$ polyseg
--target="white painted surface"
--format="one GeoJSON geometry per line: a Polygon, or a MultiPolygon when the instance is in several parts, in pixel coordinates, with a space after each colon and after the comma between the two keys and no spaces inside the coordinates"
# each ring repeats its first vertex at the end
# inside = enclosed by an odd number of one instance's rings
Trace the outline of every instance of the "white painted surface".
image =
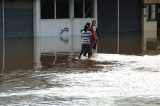
{"type": "Polygon", "coordinates": [[[39,23],[40,17],[40,0],[33,0],[33,17],[34,23],[33,21],[34,29],[34,67],[36,68],[40,68],[41,67],[40,58],[41,49],[40,42],[41,38],[40,40],[41,36],[40,38],[40,30],[39,32],[40,26],[40,21],[39,23]]]}
{"type": "Polygon", "coordinates": [[[44,19],[46,20],[41,20],[40,23],[41,23],[40,27],[41,39],[41,52],[70,52],[71,50],[71,32],[72,34],[71,25],[72,25],[71,22],[73,22],[69,19],[44,19]],[[68,30],[69,31],[63,31],[66,27],[68,30]]]}
{"type": "MultiPolygon", "coordinates": [[[[81,48],[81,35],[80,30],[83,29],[83,28],[87,21],[88,22],[92,23],[91,22],[93,18],[73,18],[74,16],[74,0],[70,0],[70,18],[68,19],[41,19],[40,16],[40,0],[36,0],[34,9],[35,9],[34,15],[35,14],[34,22],[35,26],[34,28],[35,34],[34,32],[35,42],[35,48],[39,48],[35,51],[39,53],[54,52],[79,52],[81,48]],[[68,29],[68,31],[64,31],[62,34],[62,30],[64,29],[68,29]]],[[[95,3],[94,11],[95,13],[94,14],[96,21],[97,19],[97,7],[95,3]]],[[[97,0],[93,1],[96,3],[97,3],[97,0]]]]}
{"type": "MultiPolygon", "coordinates": [[[[144,17],[144,19],[143,22],[144,20],[143,24],[144,28],[143,26],[144,30],[143,28],[143,35],[144,33],[143,38],[144,42],[143,43],[144,47],[143,45],[143,50],[146,50],[147,48],[147,39],[149,38],[153,38],[157,39],[157,21],[147,21],[147,19],[148,18],[144,17]]],[[[148,9],[144,8],[144,16],[145,16],[146,16],[147,12],[147,10],[148,9]]]]}
{"type": "Polygon", "coordinates": [[[40,21],[41,25],[40,23],[41,42],[41,52],[71,52],[73,49],[73,52],[77,52],[80,51],[81,47],[81,35],[80,30],[83,29],[83,28],[86,23],[87,22],[91,22],[92,20],[92,18],[82,18],[78,19],[72,19],[74,20],[68,19],[56,19],[42,20],[40,21]],[[62,34],[61,32],[64,28],[68,28],[68,31],[64,31],[62,34]],[[73,38],[73,43],[72,41],[73,38]],[[72,26],[73,24],[73,28],[72,26]]]}
{"type": "MultiPolygon", "coordinates": [[[[144,11],[143,16],[144,18],[142,19],[143,21],[142,26],[143,24],[143,30],[142,28],[143,32],[143,45],[142,43],[143,50],[147,50],[147,40],[148,38],[152,38],[157,39],[157,21],[151,21],[149,22],[145,20],[147,20],[146,17],[144,17],[145,16],[147,15],[147,10],[148,9],[144,8],[143,13],[144,11]]],[[[160,3],[160,0],[144,0],[144,3],[160,3]]]]}

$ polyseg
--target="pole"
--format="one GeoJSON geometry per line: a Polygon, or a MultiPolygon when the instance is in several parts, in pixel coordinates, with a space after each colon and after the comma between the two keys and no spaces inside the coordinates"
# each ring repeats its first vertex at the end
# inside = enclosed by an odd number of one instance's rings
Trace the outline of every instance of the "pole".
{"type": "Polygon", "coordinates": [[[117,27],[118,31],[117,44],[117,54],[119,54],[119,39],[120,41],[119,37],[120,33],[119,30],[120,32],[119,27],[119,17],[120,19],[119,14],[120,16],[119,11],[119,6],[120,8],[119,0],[118,1],[118,10],[117,15],[118,13],[118,20],[117,18],[118,23],[117,27]]]}
{"type": "Polygon", "coordinates": [[[2,35],[3,33],[3,39],[2,37],[3,43],[3,54],[2,52],[3,58],[2,69],[4,72],[5,68],[5,25],[4,20],[5,22],[4,17],[4,0],[2,0],[2,18],[3,24],[2,22],[3,26],[2,29],[3,29],[2,33],[3,31],[2,35]]]}

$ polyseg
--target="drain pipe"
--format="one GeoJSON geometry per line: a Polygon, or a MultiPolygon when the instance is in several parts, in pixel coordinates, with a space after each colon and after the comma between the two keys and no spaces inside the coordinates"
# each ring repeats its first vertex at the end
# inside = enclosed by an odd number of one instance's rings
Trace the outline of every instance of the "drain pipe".
{"type": "Polygon", "coordinates": [[[71,53],[73,57],[74,53],[74,45],[73,47],[74,41],[73,43],[74,39],[73,36],[74,38],[74,31],[73,33],[74,27],[74,22],[73,24],[74,20],[74,0],[71,0],[70,4],[71,2],[70,6],[71,4],[70,8],[71,14],[70,13],[71,23],[71,53]]]}
{"type": "Polygon", "coordinates": [[[119,5],[119,0],[118,1],[118,5],[117,3],[118,7],[118,12],[117,10],[118,17],[117,21],[118,23],[117,27],[118,31],[117,44],[117,54],[119,54],[119,39],[120,41],[119,37],[120,33],[119,26],[120,28],[119,21],[119,17],[120,19],[119,14],[120,16],[119,12],[120,4],[119,5]]]}
{"type": "Polygon", "coordinates": [[[2,69],[4,72],[5,68],[5,25],[4,20],[5,22],[4,17],[4,0],[2,0],[2,16],[3,28],[2,26],[3,32],[2,30],[3,34],[3,39],[2,37],[3,41],[3,51],[2,49],[3,53],[2,56],[3,54],[3,58],[2,69]]]}

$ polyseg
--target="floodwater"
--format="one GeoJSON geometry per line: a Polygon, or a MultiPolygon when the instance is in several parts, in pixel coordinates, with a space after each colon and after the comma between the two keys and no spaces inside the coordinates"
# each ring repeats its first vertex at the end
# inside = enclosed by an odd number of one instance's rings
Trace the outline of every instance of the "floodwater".
{"type": "Polygon", "coordinates": [[[5,71],[1,72],[0,77],[0,106],[160,106],[160,55],[149,56],[147,55],[142,56],[130,55],[108,54],[102,54],[98,53],[89,60],[83,58],[80,60],[73,59],[74,56],[68,55],[56,55],[58,56],[50,55],[45,55],[41,56],[41,60],[43,67],[39,69],[27,69],[29,70],[20,69],[12,71],[5,71]]]}

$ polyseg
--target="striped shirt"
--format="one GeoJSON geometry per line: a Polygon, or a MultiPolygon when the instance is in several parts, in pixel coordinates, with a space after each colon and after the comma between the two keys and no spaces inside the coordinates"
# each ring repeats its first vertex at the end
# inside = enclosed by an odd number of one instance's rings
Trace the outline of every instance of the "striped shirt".
{"type": "Polygon", "coordinates": [[[82,31],[82,36],[81,34],[82,40],[81,38],[82,44],[90,44],[92,42],[90,40],[92,35],[91,31],[82,31]]]}

